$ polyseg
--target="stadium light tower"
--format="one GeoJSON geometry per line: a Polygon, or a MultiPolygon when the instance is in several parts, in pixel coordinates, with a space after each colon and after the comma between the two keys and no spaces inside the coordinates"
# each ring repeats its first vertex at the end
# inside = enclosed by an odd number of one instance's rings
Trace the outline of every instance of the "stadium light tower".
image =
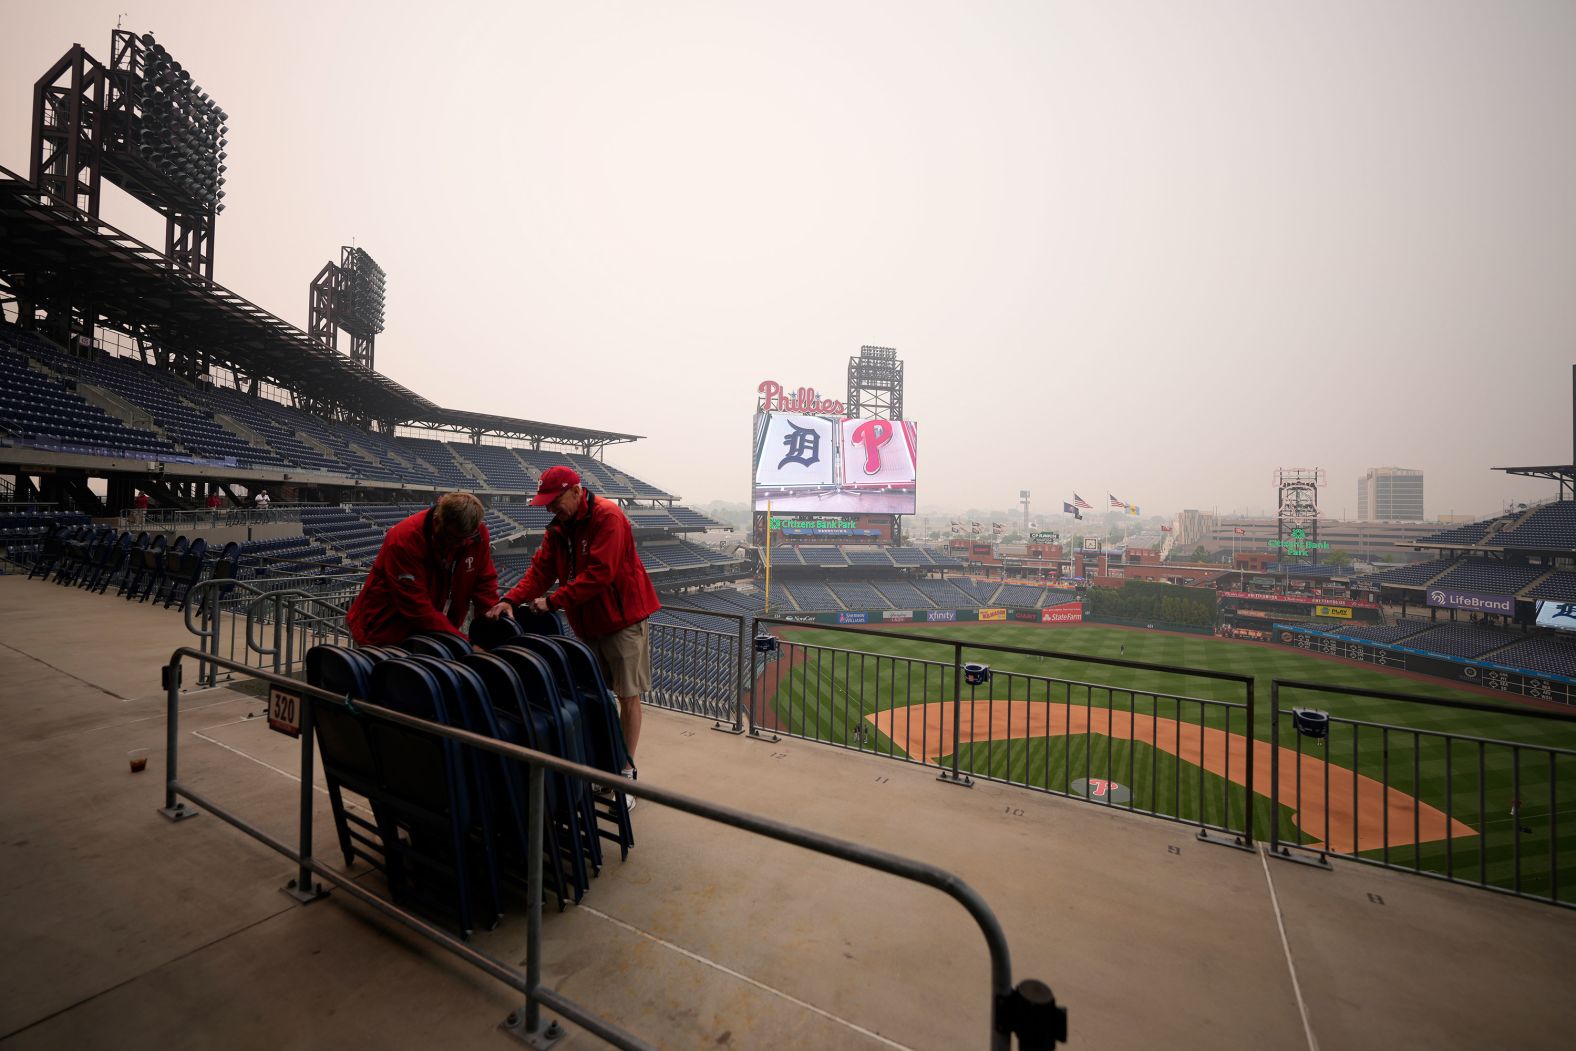
{"type": "MultiPolygon", "coordinates": [[[[166,218],[165,256],[178,266],[212,281],[216,222],[224,207],[228,115],[151,34],[113,29],[108,66],[76,44],[35,82],[29,177],[46,206],[74,209],[94,218],[99,216],[102,181],[109,181],[166,218]]],[[[50,304],[51,326],[64,338],[70,329],[91,339],[94,321],[90,305],[72,296],[73,301],[50,304]]]]}
{"type": "Polygon", "coordinates": [[[365,250],[358,247],[343,246],[340,263],[328,262],[320,271],[310,285],[308,334],[331,350],[337,351],[337,331],[342,329],[351,335],[351,360],[374,370],[375,335],[384,330],[384,310],[386,291],[386,274],[365,250]]]}
{"type": "Polygon", "coordinates": [[[849,418],[868,418],[903,419],[903,362],[897,358],[895,349],[865,345],[861,347],[860,355],[849,358],[846,408],[849,418]]]}
{"type": "Polygon", "coordinates": [[[1308,559],[1312,565],[1318,565],[1318,554],[1321,544],[1318,540],[1318,490],[1326,484],[1324,468],[1279,468],[1276,473],[1278,499],[1276,548],[1278,561],[1284,564],[1291,559],[1308,559]]]}

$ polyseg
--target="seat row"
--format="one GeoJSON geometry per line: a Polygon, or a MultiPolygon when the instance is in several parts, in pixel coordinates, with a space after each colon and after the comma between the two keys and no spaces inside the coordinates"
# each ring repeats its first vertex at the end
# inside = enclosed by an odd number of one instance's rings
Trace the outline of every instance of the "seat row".
{"type": "Polygon", "coordinates": [[[111,584],[118,584],[116,594],[134,602],[162,601],[164,608],[183,602],[193,587],[206,577],[234,578],[239,558],[239,544],[230,541],[215,557],[211,557],[204,539],[175,538],[172,543],[162,534],[119,532],[109,527],[60,526],[45,536],[40,550],[31,562],[28,578],[52,579],[56,585],[80,587],[94,593],[106,593],[111,584]]]}
{"type": "MultiPolygon", "coordinates": [[[[460,635],[415,635],[400,646],[371,647],[315,646],[306,656],[308,683],[347,698],[348,704],[316,703],[313,718],[338,839],[347,866],[362,860],[383,874],[395,899],[438,910],[455,917],[462,935],[500,920],[509,890],[524,891],[529,847],[526,826],[531,784],[525,763],[368,715],[354,704],[362,701],[604,770],[613,786],[630,763],[617,710],[592,652],[581,642],[561,635],[524,634],[515,622],[503,619],[476,633],[491,649],[475,649],[460,635]],[[368,800],[360,813],[344,800],[347,791],[368,800]]],[[[549,772],[544,780],[543,887],[562,909],[568,900],[580,901],[604,863],[603,840],[617,844],[622,860],[634,844],[627,797],[620,790],[599,797],[585,780],[549,772]]],[[[544,618],[543,628],[557,631],[557,620],[544,618]]]]}

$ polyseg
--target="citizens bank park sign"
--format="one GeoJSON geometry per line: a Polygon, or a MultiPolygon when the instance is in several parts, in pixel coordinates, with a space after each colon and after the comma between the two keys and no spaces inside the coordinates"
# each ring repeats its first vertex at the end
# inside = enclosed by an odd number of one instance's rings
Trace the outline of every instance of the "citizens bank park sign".
{"type": "Polygon", "coordinates": [[[758,412],[785,412],[842,417],[846,415],[845,406],[842,401],[824,398],[813,388],[804,386],[790,392],[774,380],[765,380],[758,385],[757,392],[759,396],[758,412]]]}

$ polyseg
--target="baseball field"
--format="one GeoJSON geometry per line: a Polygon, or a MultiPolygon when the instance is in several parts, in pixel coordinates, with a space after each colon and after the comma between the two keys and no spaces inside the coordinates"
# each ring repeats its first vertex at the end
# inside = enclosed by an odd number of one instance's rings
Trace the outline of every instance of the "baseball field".
{"type": "Polygon", "coordinates": [[[972,624],[893,628],[934,642],[806,628],[785,631],[779,658],[761,674],[764,711],[781,732],[1042,790],[1085,796],[1108,804],[1240,832],[1251,799],[1257,840],[1267,840],[1274,820],[1281,840],[1565,901],[1576,901],[1576,723],[1335,694],[1282,694],[1281,707],[1306,706],[1330,713],[1327,738],[1300,736],[1283,715],[1278,754],[1270,742],[1272,678],[1517,707],[1516,698],[1454,687],[1441,681],[1271,646],[1213,638],[1109,627],[972,624]],[[1088,656],[1253,676],[1257,720],[1249,738],[1242,683],[1113,666],[1077,659],[1088,656]],[[960,686],[961,706],[953,706],[954,642],[965,646],[961,660],[989,665],[990,681],[960,686]],[[1271,807],[1272,756],[1279,755],[1280,807],[1271,807]],[[1051,652],[1008,654],[992,646],[1051,652]],[[1250,786],[1246,769],[1250,748],[1255,768],[1250,786]]]}

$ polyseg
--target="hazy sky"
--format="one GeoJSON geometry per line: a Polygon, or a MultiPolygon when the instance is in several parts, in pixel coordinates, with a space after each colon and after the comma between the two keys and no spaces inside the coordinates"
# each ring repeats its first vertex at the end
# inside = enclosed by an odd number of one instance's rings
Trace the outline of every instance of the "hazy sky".
{"type": "MultiPolygon", "coordinates": [[[[1025,487],[1043,521],[1075,490],[1098,506],[1109,491],[1150,511],[1270,507],[1276,466],[1325,467],[1325,514],[1355,513],[1356,478],[1369,465],[1423,468],[1429,513],[1496,513],[1503,500],[1553,496],[1552,485],[1505,479],[1490,466],[1571,462],[1572,361],[1576,359],[1576,5],[1567,0],[1451,2],[725,3],[184,3],[0,0],[0,165],[26,174],[32,82],[75,41],[105,61],[115,19],[153,33],[230,114],[228,206],[218,225],[216,279],[303,328],[310,278],[353,239],[389,271],[388,327],[376,344],[380,371],[445,406],[644,434],[608,459],[695,502],[747,499],[754,387],[766,377],[843,398],[847,360],[863,343],[896,347],[907,365],[906,414],[920,423],[920,508],[1013,506],[1025,487]]],[[[131,233],[162,244],[156,216],[110,191],[104,217],[131,233]]]]}

